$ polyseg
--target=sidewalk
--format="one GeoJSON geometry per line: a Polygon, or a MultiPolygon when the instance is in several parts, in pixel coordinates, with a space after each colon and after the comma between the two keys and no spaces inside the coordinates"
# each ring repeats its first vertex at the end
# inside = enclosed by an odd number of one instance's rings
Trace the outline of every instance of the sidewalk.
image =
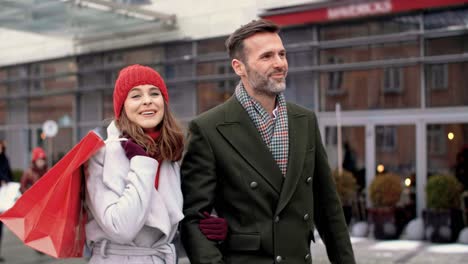
{"type": "MultiPolygon", "coordinates": [[[[401,264],[405,263],[412,264],[442,263],[459,264],[464,264],[468,263],[468,245],[456,244],[435,244],[422,241],[397,240],[381,241],[365,238],[360,238],[352,237],[352,243],[357,263],[362,264],[401,264]]],[[[314,264],[322,264],[329,263],[324,245],[322,241],[318,239],[317,243],[312,244],[311,248],[314,264]]]]}
{"type": "MultiPolygon", "coordinates": [[[[401,264],[405,263],[412,264],[444,263],[457,264],[468,263],[468,245],[454,244],[435,244],[419,241],[398,240],[390,241],[376,241],[372,239],[364,238],[352,238],[353,247],[358,264],[401,264]]],[[[2,255],[5,259],[4,263],[11,264],[83,264],[88,262],[83,259],[75,259],[57,260],[45,255],[41,255],[25,245],[5,227],[2,245],[2,255]]],[[[311,250],[314,264],[322,264],[329,263],[322,241],[318,239],[316,244],[312,243],[311,250]]],[[[179,259],[179,264],[187,264],[190,262],[185,258],[179,259]]]]}

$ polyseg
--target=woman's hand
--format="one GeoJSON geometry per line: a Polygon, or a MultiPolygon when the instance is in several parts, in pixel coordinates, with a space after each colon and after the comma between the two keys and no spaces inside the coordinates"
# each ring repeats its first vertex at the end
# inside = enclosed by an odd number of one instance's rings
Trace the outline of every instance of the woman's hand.
{"type": "Polygon", "coordinates": [[[202,214],[206,217],[201,219],[200,218],[199,227],[201,231],[208,239],[216,241],[224,241],[226,238],[228,230],[228,226],[226,221],[224,218],[213,216],[206,212],[202,214]]]}

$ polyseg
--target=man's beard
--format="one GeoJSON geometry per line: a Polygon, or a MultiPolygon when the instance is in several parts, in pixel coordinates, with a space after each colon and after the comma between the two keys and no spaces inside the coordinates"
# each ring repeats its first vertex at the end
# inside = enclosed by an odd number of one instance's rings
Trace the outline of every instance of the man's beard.
{"type": "Polygon", "coordinates": [[[267,74],[267,76],[262,75],[257,72],[249,67],[246,67],[248,76],[247,80],[254,91],[257,93],[269,95],[276,95],[282,93],[286,88],[286,83],[285,79],[287,74],[284,70],[282,71],[275,70],[267,74]],[[281,79],[281,81],[277,81],[269,76],[280,72],[284,72],[284,78],[281,79]]]}

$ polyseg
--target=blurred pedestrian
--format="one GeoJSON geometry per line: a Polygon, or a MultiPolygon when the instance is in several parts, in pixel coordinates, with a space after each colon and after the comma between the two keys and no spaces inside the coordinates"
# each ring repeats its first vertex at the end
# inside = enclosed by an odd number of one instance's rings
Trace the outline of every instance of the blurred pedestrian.
{"type": "Polygon", "coordinates": [[[44,150],[39,147],[33,148],[30,166],[23,174],[20,181],[20,190],[22,194],[27,190],[38,180],[46,173],[48,169],[47,164],[47,158],[44,150]]]}
{"type": "Polygon", "coordinates": [[[239,28],[228,39],[226,43],[231,59],[231,65],[241,80],[231,98],[221,105],[202,114],[190,123],[189,143],[181,168],[185,218],[181,224],[181,237],[191,263],[225,263],[248,264],[271,263],[311,263],[310,243],[314,238],[314,226],[318,230],[327,250],[330,262],[341,264],[355,264],[348,230],[322,142],[315,114],[309,110],[285,101],[284,93],[288,68],[286,53],[279,34],[278,26],[266,20],[257,20],[239,28]],[[197,227],[203,212],[213,209],[228,222],[228,234],[222,246],[207,239],[204,232],[197,227]]]}
{"type": "Polygon", "coordinates": [[[176,234],[179,222],[184,216],[182,212],[182,195],[180,187],[180,175],[178,162],[182,156],[184,145],[183,133],[169,107],[169,98],[167,88],[159,73],[149,67],[140,65],[131,65],[121,70],[115,84],[113,97],[115,118],[107,128],[106,145],[89,160],[88,166],[86,203],[90,213],[89,221],[86,226],[87,245],[93,250],[89,263],[136,263],[175,264],[177,260],[175,248],[172,242],[176,234]]]}
{"type": "MultiPolygon", "coordinates": [[[[6,155],[6,142],[2,140],[0,140],[0,186],[1,186],[9,182],[13,179],[13,176],[9,161],[6,155]]],[[[4,258],[1,255],[1,244],[3,232],[3,224],[0,220],[0,262],[4,262],[4,258]]]]}

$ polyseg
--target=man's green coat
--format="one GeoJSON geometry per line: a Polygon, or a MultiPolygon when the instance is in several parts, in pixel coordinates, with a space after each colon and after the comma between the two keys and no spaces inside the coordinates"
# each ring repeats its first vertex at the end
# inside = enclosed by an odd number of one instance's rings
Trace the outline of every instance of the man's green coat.
{"type": "Polygon", "coordinates": [[[237,263],[241,264],[286,263],[312,263],[310,252],[310,241],[314,240],[313,233],[315,226],[325,243],[330,260],[334,263],[355,263],[347,227],[344,218],[341,205],[331,175],[326,154],[322,144],[316,118],[313,112],[291,103],[287,103],[289,134],[289,155],[287,173],[284,178],[272,155],[249,116],[234,95],[225,103],[201,115],[190,123],[188,148],[181,167],[182,185],[185,218],[181,224],[181,237],[191,263],[237,263]],[[216,210],[217,214],[227,220],[229,229],[227,239],[221,243],[208,240],[201,232],[198,225],[202,212],[212,212],[212,208],[216,210]]]}

